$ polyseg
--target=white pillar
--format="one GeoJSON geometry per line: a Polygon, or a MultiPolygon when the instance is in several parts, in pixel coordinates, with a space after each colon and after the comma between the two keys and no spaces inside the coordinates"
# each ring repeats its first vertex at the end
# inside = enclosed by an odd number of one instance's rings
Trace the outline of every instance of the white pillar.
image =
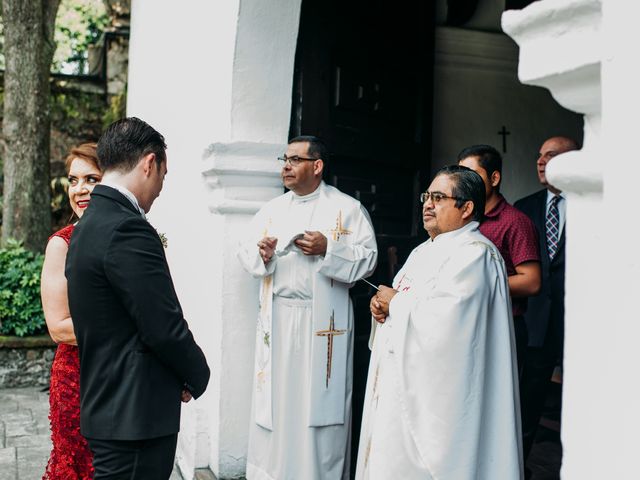
{"type": "Polygon", "coordinates": [[[151,222],[168,237],[168,256],[175,284],[185,315],[212,368],[212,376],[206,395],[184,408],[177,457],[184,478],[193,478],[193,469],[208,467],[220,478],[232,478],[244,475],[250,407],[255,323],[257,312],[257,283],[242,271],[235,257],[235,248],[246,223],[264,202],[282,192],[276,156],[282,153],[288,134],[292,93],[293,71],[301,0],[226,0],[222,2],[137,0],[133,1],[127,114],[141,117],[165,135],[168,145],[169,171],[163,192],[150,214],[151,222]]]}
{"type": "Polygon", "coordinates": [[[640,429],[640,393],[637,368],[640,363],[640,351],[637,340],[640,336],[640,325],[637,301],[640,282],[640,250],[638,246],[638,222],[635,214],[630,213],[638,203],[638,182],[640,178],[640,163],[638,159],[638,125],[636,119],[640,110],[640,73],[637,47],[640,42],[637,20],[640,16],[640,5],[636,2],[623,2],[608,0],[602,2],[602,137],[601,160],[604,164],[604,205],[602,221],[591,219],[592,227],[601,231],[601,236],[605,241],[595,249],[605,265],[604,275],[598,280],[594,279],[606,293],[600,300],[604,313],[600,320],[602,338],[593,346],[602,352],[601,359],[605,365],[606,373],[603,378],[601,401],[598,406],[601,419],[603,444],[602,461],[608,458],[606,478],[629,479],[638,478],[638,433],[640,429]]]}
{"type": "Polygon", "coordinates": [[[521,10],[503,14],[503,28],[521,47],[519,75],[522,82],[547,87],[559,102],[568,108],[585,114],[585,136],[583,150],[559,156],[548,167],[548,179],[568,194],[565,344],[562,437],[564,453],[562,479],[581,480],[610,478],[628,479],[637,477],[637,433],[640,428],[640,392],[636,387],[640,351],[637,346],[640,329],[636,299],[640,265],[640,251],[637,246],[637,221],[635,212],[640,164],[636,159],[637,146],[635,118],[640,107],[638,95],[637,43],[640,38],[635,22],[640,12],[636,3],[593,0],[544,0],[521,10]]]}

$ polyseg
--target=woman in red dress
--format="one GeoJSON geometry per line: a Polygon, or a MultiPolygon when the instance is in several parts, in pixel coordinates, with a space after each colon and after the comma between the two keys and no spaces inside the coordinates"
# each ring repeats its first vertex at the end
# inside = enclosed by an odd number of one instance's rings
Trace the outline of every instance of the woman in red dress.
{"type": "MultiPolygon", "coordinates": [[[[50,413],[51,435],[53,448],[42,480],[78,480],[93,479],[92,455],[87,443],[80,433],[79,362],[78,351],[67,299],[67,284],[64,271],[67,252],[74,225],[69,225],[51,236],[46,249],[41,281],[42,304],[49,333],[58,346],[51,369],[50,390],[50,413]]],[[[72,149],[66,160],[69,183],[68,193],[72,210],[80,218],[88,205],[93,187],[100,182],[102,175],[98,166],[95,143],[87,143],[72,149]]]]}

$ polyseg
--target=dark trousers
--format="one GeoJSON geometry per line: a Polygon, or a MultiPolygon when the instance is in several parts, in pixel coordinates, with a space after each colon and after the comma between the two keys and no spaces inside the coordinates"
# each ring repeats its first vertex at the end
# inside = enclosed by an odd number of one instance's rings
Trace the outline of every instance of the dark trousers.
{"type": "Polygon", "coordinates": [[[521,379],[522,375],[527,348],[528,340],[528,336],[526,323],[522,315],[513,316],[514,324],[514,329],[516,348],[517,358],[518,378],[521,379]]]}
{"type": "Polygon", "coordinates": [[[173,435],[151,439],[128,441],[87,439],[94,456],[93,464],[95,469],[95,480],[168,480],[173,468],[177,439],[177,433],[173,435]]]}
{"type": "Polygon", "coordinates": [[[528,347],[524,367],[520,385],[523,445],[523,457],[525,461],[533,445],[551,382],[551,377],[555,367],[559,363],[558,352],[551,342],[546,342],[544,347],[528,347]]]}

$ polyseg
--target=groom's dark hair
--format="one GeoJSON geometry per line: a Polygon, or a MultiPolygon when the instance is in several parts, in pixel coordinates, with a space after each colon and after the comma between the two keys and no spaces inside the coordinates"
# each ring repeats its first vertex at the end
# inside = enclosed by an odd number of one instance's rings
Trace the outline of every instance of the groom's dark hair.
{"type": "Polygon", "coordinates": [[[166,160],[166,144],[163,136],[147,123],[137,117],[127,117],[114,122],[106,128],[97,145],[97,151],[99,166],[102,171],[117,170],[125,173],[131,171],[138,163],[141,158],[150,153],[155,153],[158,166],[166,160]]]}

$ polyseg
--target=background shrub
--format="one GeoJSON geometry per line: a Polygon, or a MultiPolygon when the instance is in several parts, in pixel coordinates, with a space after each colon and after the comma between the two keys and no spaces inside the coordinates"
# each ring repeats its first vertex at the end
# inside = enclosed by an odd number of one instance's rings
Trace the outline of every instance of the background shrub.
{"type": "Polygon", "coordinates": [[[0,334],[21,336],[39,334],[45,332],[45,323],[40,300],[40,277],[44,256],[39,253],[34,253],[27,250],[18,242],[9,240],[4,248],[0,248],[0,334]]]}

